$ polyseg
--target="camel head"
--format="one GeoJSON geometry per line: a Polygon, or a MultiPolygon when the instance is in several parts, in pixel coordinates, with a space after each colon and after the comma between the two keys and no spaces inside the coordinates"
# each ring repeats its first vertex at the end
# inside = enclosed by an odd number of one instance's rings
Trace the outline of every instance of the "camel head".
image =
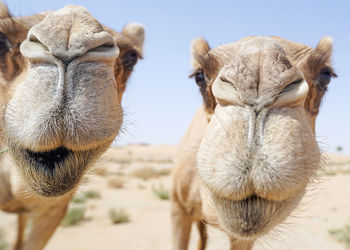
{"type": "Polygon", "coordinates": [[[137,24],[126,25],[121,34],[103,26],[83,7],[69,5],[60,10],[27,17],[12,17],[5,6],[1,6],[0,15],[0,65],[1,77],[0,86],[2,102],[2,129],[1,134],[4,145],[8,149],[11,160],[15,163],[16,170],[21,181],[40,197],[56,197],[73,191],[91,164],[104,152],[118,134],[123,120],[123,114],[120,102],[128,78],[141,54],[144,37],[144,28],[137,24]]]}
{"type": "Polygon", "coordinates": [[[203,39],[195,40],[192,45],[194,76],[202,94],[209,122],[204,135],[201,141],[197,157],[197,166],[201,183],[201,193],[205,211],[229,234],[242,240],[255,238],[266,233],[272,228],[283,221],[298,204],[320,164],[320,153],[315,137],[315,121],[321,101],[331,77],[335,75],[330,65],[330,58],[332,47],[332,40],[326,37],[321,40],[315,49],[276,37],[249,37],[244,39],[212,49],[203,39]]]}

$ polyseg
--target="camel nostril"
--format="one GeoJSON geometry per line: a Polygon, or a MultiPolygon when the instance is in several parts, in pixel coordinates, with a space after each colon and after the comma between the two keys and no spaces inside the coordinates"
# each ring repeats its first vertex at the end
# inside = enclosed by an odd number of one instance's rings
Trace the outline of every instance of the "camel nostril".
{"type": "Polygon", "coordinates": [[[107,42],[103,44],[95,47],[89,50],[89,52],[102,52],[107,51],[115,47],[114,43],[108,42],[107,42]]]}
{"type": "Polygon", "coordinates": [[[53,150],[48,151],[44,152],[35,152],[30,150],[26,150],[26,153],[28,157],[31,161],[33,165],[40,169],[53,171],[59,164],[66,160],[66,158],[73,152],[64,147],[60,147],[53,150]]]}
{"type": "Polygon", "coordinates": [[[34,34],[30,34],[29,38],[28,39],[29,41],[38,45],[45,51],[49,51],[49,48],[37,38],[34,34]]]}

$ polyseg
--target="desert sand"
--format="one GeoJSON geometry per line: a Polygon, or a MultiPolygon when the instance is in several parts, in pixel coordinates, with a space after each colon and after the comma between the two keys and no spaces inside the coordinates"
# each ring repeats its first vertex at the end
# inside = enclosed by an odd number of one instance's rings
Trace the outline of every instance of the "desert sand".
{"type": "MultiPolygon", "coordinates": [[[[152,189],[157,188],[169,189],[170,183],[169,172],[173,165],[173,160],[176,153],[176,147],[167,145],[132,145],[124,147],[111,148],[96,165],[84,182],[77,195],[82,195],[87,190],[95,190],[102,196],[98,199],[89,199],[81,204],[71,204],[85,208],[84,219],[76,225],[59,227],[45,249],[50,250],[87,250],[94,249],[107,250],[111,249],[124,250],[166,250],[171,248],[170,207],[168,199],[162,200],[153,193],[152,189]],[[124,208],[130,217],[130,222],[121,224],[112,224],[108,211],[112,208],[124,208]]],[[[327,154],[326,168],[318,174],[318,181],[311,186],[301,205],[293,214],[284,225],[277,228],[267,236],[256,243],[253,249],[328,249],[346,249],[346,246],[330,235],[329,230],[341,228],[350,223],[350,156],[327,154]]],[[[0,229],[6,232],[5,239],[9,245],[13,244],[16,226],[16,216],[0,212],[0,229]]],[[[209,237],[208,250],[215,250],[228,249],[228,240],[225,234],[214,228],[209,227],[208,231],[209,237]]],[[[198,234],[194,226],[189,249],[196,249],[198,234]]]]}

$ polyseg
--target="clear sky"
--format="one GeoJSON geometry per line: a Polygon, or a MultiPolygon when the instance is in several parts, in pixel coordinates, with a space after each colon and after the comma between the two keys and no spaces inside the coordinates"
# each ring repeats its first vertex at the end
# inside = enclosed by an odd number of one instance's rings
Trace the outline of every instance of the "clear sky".
{"type": "Polygon", "coordinates": [[[146,31],[146,38],[144,50],[144,60],[140,61],[136,67],[124,97],[123,104],[126,113],[125,122],[126,131],[118,139],[118,144],[137,143],[142,142],[176,144],[184,133],[201,101],[198,89],[194,81],[187,76],[191,73],[189,47],[192,39],[200,36],[206,38],[213,47],[251,35],[276,35],[294,41],[300,42],[314,47],[322,36],[328,35],[334,37],[334,52],[333,57],[334,67],[339,77],[332,80],[317,121],[317,137],[322,149],[326,151],[335,151],[336,146],[342,146],[345,153],[350,153],[350,68],[350,1],[302,1],[298,0],[288,1],[229,1],[179,0],[175,1],[127,0],[89,0],[85,1],[45,0],[8,0],[6,1],[14,15],[27,15],[50,9],[58,9],[70,3],[85,6],[100,22],[119,31],[126,23],[135,21],[144,24],[146,31]]]}

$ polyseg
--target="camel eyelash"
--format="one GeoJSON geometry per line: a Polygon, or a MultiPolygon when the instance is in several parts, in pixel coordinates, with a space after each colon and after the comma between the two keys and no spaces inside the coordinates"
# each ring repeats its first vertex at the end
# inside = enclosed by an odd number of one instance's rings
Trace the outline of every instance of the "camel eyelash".
{"type": "Polygon", "coordinates": [[[233,83],[225,78],[226,77],[221,76],[220,79],[221,81],[232,84],[233,83]]]}
{"type": "Polygon", "coordinates": [[[303,82],[303,81],[302,77],[301,79],[299,79],[295,81],[294,81],[286,86],[281,92],[281,94],[287,92],[292,89],[296,86],[303,82]]]}

